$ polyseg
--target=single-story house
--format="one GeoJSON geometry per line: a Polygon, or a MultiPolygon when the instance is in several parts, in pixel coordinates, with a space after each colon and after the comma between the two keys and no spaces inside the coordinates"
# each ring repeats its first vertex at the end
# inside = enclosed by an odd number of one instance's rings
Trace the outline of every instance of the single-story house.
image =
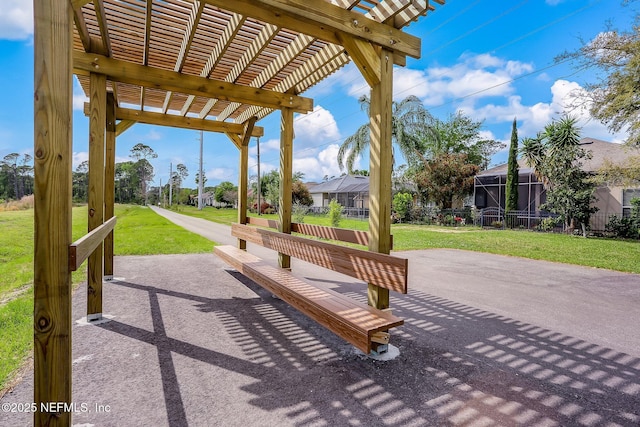
{"type": "Polygon", "coordinates": [[[328,206],[331,200],[335,199],[344,207],[348,210],[355,210],[368,211],[369,201],[369,176],[363,176],[343,175],[343,176],[319,183],[311,185],[307,184],[307,187],[313,200],[312,208],[320,209],[328,206]]]}
{"type": "MultiPolygon", "coordinates": [[[[507,172],[507,163],[481,172],[474,179],[474,204],[478,209],[491,208],[497,208],[504,209],[507,172]]],[[[537,216],[540,212],[540,207],[546,200],[546,193],[543,185],[536,177],[533,169],[527,165],[525,160],[519,159],[519,191],[518,210],[522,212],[528,212],[530,216],[537,216]]],[[[592,158],[583,162],[583,167],[586,171],[595,173],[608,161],[614,164],[619,164],[626,160],[631,154],[625,145],[600,140],[592,138],[584,138],[579,142],[586,150],[591,151],[592,158]]],[[[616,186],[603,185],[597,188],[595,195],[597,199],[594,205],[599,208],[598,213],[608,215],[628,215],[631,209],[630,200],[636,197],[640,197],[640,188],[631,188],[616,186]]]]}

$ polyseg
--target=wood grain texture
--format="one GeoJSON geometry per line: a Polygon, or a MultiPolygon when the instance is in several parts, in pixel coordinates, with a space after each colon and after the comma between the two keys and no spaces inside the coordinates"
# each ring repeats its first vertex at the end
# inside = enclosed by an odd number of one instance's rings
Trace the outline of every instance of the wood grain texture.
{"type": "Polygon", "coordinates": [[[103,224],[69,245],[69,269],[72,271],[76,271],[95,249],[113,230],[116,224],[117,219],[116,217],[112,217],[103,224]]]}
{"type": "MultiPolygon", "coordinates": [[[[243,124],[218,121],[181,116],[173,114],[167,114],[129,109],[120,107],[116,109],[116,116],[118,120],[122,120],[155,125],[172,127],[185,129],[200,130],[212,132],[233,133],[238,135],[243,133],[244,128],[243,124]]],[[[264,136],[264,128],[259,126],[255,126],[250,136],[264,136]]]]}
{"type": "Polygon", "coordinates": [[[398,30],[392,26],[383,24],[367,18],[361,14],[335,6],[323,0],[262,0],[258,2],[250,0],[235,0],[231,2],[224,0],[205,0],[208,4],[212,4],[231,11],[253,17],[260,20],[318,38],[334,44],[341,44],[335,33],[345,33],[397,51],[415,58],[419,58],[421,53],[421,39],[398,30]]]}
{"type": "MultiPolygon", "coordinates": [[[[91,73],[91,86],[89,128],[88,208],[88,232],[103,225],[104,219],[104,193],[106,126],[106,76],[102,74],[91,73]]],[[[103,254],[103,239],[101,239],[89,257],[87,265],[87,316],[102,313],[103,254]]]]}
{"type": "Polygon", "coordinates": [[[279,227],[279,222],[276,220],[258,217],[247,217],[247,224],[250,224],[258,226],[271,228],[276,229],[280,228],[279,227]]]}
{"type": "MultiPolygon", "coordinates": [[[[294,117],[294,113],[292,109],[286,108],[281,111],[280,162],[279,208],[278,212],[279,226],[279,232],[290,234],[291,230],[292,196],[293,154],[294,125],[293,121],[294,117]]],[[[281,268],[290,268],[290,255],[279,251],[279,264],[281,268]]]]}
{"type": "Polygon", "coordinates": [[[407,293],[408,263],[407,259],[379,253],[342,246],[320,241],[240,224],[232,224],[232,235],[252,243],[260,245],[285,254],[359,279],[376,285],[380,287],[402,293],[407,293]]]}
{"type": "MultiPolygon", "coordinates": [[[[35,196],[34,225],[34,402],[39,407],[42,402],[71,402],[72,397],[71,306],[71,275],[68,265],[68,247],[71,242],[72,130],[72,96],[73,92],[71,58],[73,19],[69,0],[34,1],[34,192],[35,196]]],[[[35,426],[67,426],[71,424],[71,413],[56,414],[36,411],[33,418],[35,426]]]]}
{"type": "MultiPolygon", "coordinates": [[[[370,116],[370,167],[369,232],[370,238],[368,250],[386,254],[390,253],[391,247],[390,231],[391,225],[391,180],[393,156],[392,145],[392,99],[393,67],[393,53],[383,48],[380,52],[380,83],[372,87],[371,93],[370,116]]],[[[370,282],[368,293],[369,304],[377,308],[382,309],[389,307],[389,294],[387,288],[379,287],[375,282],[370,282]]]]}
{"type": "Polygon", "coordinates": [[[176,72],[109,58],[101,55],[74,51],[74,73],[84,75],[91,73],[100,73],[106,75],[112,81],[125,83],[209,98],[216,98],[221,100],[245,103],[278,109],[286,107],[298,112],[309,112],[313,110],[313,100],[291,94],[286,94],[273,91],[239,85],[222,81],[217,81],[204,77],[187,75],[176,72]]]}
{"type": "MultiPolygon", "coordinates": [[[[318,237],[325,239],[368,246],[369,240],[369,236],[367,232],[359,230],[344,229],[340,228],[309,224],[291,222],[291,231],[295,233],[318,237]]],[[[279,229],[279,221],[256,217],[247,217],[247,224],[275,229],[279,229]]],[[[393,245],[393,236],[390,236],[391,240],[391,245],[393,245]]]]}
{"type": "MultiPolygon", "coordinates": [[[[116,104],[113,92],[107,92],[106,140],[105,161],[104,203],[105,207],[105,222],[114,217],[115,211],[115,155],[116,133],[116,118],[115,114],[116,104]]],[[[114,235],[113,230],[105,237],[104,244],[104,276],[113,276],[114,266],[114,235]]]]}
{"type": "Polygon", "coordinates": [[[248,277],[298,310],[367,354],[371,351],[372,343],[372,336],[377,333],[404,324],[403,320],[389,313],[381,311],[360,303],[334,291],[315,286],[295,277],[285,270],[275,267],[263,262],[260,258],[231,246],[217,246],[213,248],[215,254],[244,275],[248,277]]]}

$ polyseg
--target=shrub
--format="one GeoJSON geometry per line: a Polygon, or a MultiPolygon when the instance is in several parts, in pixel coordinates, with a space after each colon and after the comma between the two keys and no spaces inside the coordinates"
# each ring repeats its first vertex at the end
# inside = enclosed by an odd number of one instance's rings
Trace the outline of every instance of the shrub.
{"type": "Polygon", "coordinates": [[[503,223],[500,221],[493,221],[491,224],[492,227],[497,228],[503,228],[503,223]]]}
{"type": "Polygon", "coordinates": [[[394,195],[392,205],[394,211],[397,216],[397,222],[401,222],[410,220],[410,214],[413,198],[410,193],[405,193],[399,192],[394,195]]]}
{"type": "Polygon", "coordinates": [[[548,232],[553,230],[554,228],[558,226],[558,218],[549,217],[548,218],[544,218],[539,224],[537,227],[539,231],[544,231],[548,232]]]}
{"type": "Polygon", "coordinates": [[[623,238],[640,239],[640,198],[635,198],[631,200],[631,215],[628,217],[624,217],[610,216],[609,220],[605,227],[605,231],[612,234],[615,237],[623,238]]]}
{"type": "Polygon", "coordinates": [[[292,207],[292,213],[293,221],[297,223],[304,223],[304,218],[305,216],[308,212],[308,206],[306,206],[300,203],[295,203],[292,207]]]}
{"type": "Polygon", "coordinates": [[[343,217],[343,207],[333,198],[329,204],[329,210],[328,214],[332,227],[339,227],[340,222],[343,217]]]}

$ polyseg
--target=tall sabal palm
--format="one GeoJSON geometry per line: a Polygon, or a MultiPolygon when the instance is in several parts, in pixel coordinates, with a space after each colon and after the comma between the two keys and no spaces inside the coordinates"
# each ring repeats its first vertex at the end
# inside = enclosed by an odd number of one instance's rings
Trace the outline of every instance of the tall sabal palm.
{"type": "MultiPolygon", "coordinates": [[[[397,145],[406,160],[410,163],[418,159],[420,155],[420,141],[427,137],[436,137],[433,125],[435,120],[416,96],[411,95],[399,102],[392,102],[392,143],[397,145]]],[[[345,139],[339,150],[337,159],[341,170],[345,168],[352,174],[355,161],[370,145],[370,128],[368,123],[360,127],[354,134],[345,139]]],[[[361,96],[358,100],[363,110],[369,114],[370,106],[370,100],[368,96],[361,96]]]]}

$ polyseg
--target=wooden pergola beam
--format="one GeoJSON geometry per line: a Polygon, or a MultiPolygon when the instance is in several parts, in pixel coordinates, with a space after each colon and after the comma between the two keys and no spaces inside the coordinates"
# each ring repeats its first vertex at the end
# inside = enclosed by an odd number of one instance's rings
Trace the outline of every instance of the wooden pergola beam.
{"type": "Polygon", "coordinates": [[[117,60],[100,55],[74,51],[73,56],[74,73],[82,75],[86,75],[90,73],[98,73],[106,75],[111,81],[126,83],[210,98],[215,98],[232,102],[240,102],[274,109],[289,108],[296,112],[306,113],[313,110],[313,99],[290,94],[250,87],[202,77],[182,74],[177,72],[117,60]]]}
{"type": "MultiPolygon", "coordinates": [[[[122,121],[116,125],[116,136],[125,131],[120,129],[128,124],[127,128],[136,123],[155,125],[194,130],[200,130],[209,132],[226,133],[240,135],[245,132],[245,125],[238,123],[226,122],[167,114],[116,107],[115,112],[116,119],[122,121]]],[[[256,137],[260,137],[264,135],[264,128],[259,126],[253,126],[251,136],[256,137]]],[[[88,115],[88,110],[89,104],[85,102],[84,109],[85,115],[88,115]]]]}
{"type": "MultiPolygon", "coordinates": [[[[253,63],[258,56],[277,34],[278,27],[270,24],[265,25],[254,41],[247,47],[244,54],[231,70],[224,81],[235,82],[245,68],[251,63],[253,63]]],[[[226,119],[234,111],[239,107],[240,103],[231,103],[222,113],[218,114],[216,119],[221,121],[226,119]]],[[[209,100],[199,114],[199,118],[204,118],[208,115],[215,104],[217,100],[209,100]]],[[[257,87],[261,87],[265,83],[259,84],[255,83],[257,79],[248,86],[257,87]]]]}
{"type": "MultiPolygon", "coordinates": [[[[314,40],[312,38],[303,34],[299,34],[294,41],[293,41],[279,54],[277,58],[266,67],[261,70],[260,74],[248,85],[255,87],[261,87],[288,64],[314,40]]],[[[228,107],[218,115],[217,120],[223,120],[230,116],[240,105],[239,103],[231,103],[228,107]]],[[[274,36],[276,27],[268,24],[265,28],[271,27],[274,31],[274,36]]],[[[258,55],[257,51],[253,59],[258,55]]],[[[260,49],[265,48],[262,45],[260,49]]],[[[202,112],[200,116],[202,117],[202,112]]]]}
{"type": "Polygon", "coordinates": [[[278,26],[309,35],[334,44],[341,44],[335,33],[345,33],[368,41],[396,52],[416,58],[420,58],[421,50],[421,42],[420,38],[407,34],[391,26],[370,19],[359,13],[333,5],[323,0],[262,0],[258,2],[251,0],[203,0],[210,4],[225,10],[252,17],[278,26]]]}
{"type": "Polygon", "coordinates": [[[354,62],[369,85],[371,87],[380,83],[380,58],[373,45],[370,43],[347,34],[340,34],[339,37],[343,45],[354,62]]]}
{"type": "Polygon", "coordinates": [[[116,126],[115,137],[119,136],[131,127],[136,123],[136,121],[130,120],[121,120],[116,126]]]}
{"type": "MultiPolygon", "coordinates": [[[[230,42],[239,32],[246,18],[239,15],[232,15],[225,29],[222,34],[221,38],[214,48],[200,73],[200,77],[208,78],[213,70],[219,63],[230,46],[230,42]]],[[[181,110],[181,115],[186,115],[195,99],[194,95],[190,93],[181,110]]]]}

